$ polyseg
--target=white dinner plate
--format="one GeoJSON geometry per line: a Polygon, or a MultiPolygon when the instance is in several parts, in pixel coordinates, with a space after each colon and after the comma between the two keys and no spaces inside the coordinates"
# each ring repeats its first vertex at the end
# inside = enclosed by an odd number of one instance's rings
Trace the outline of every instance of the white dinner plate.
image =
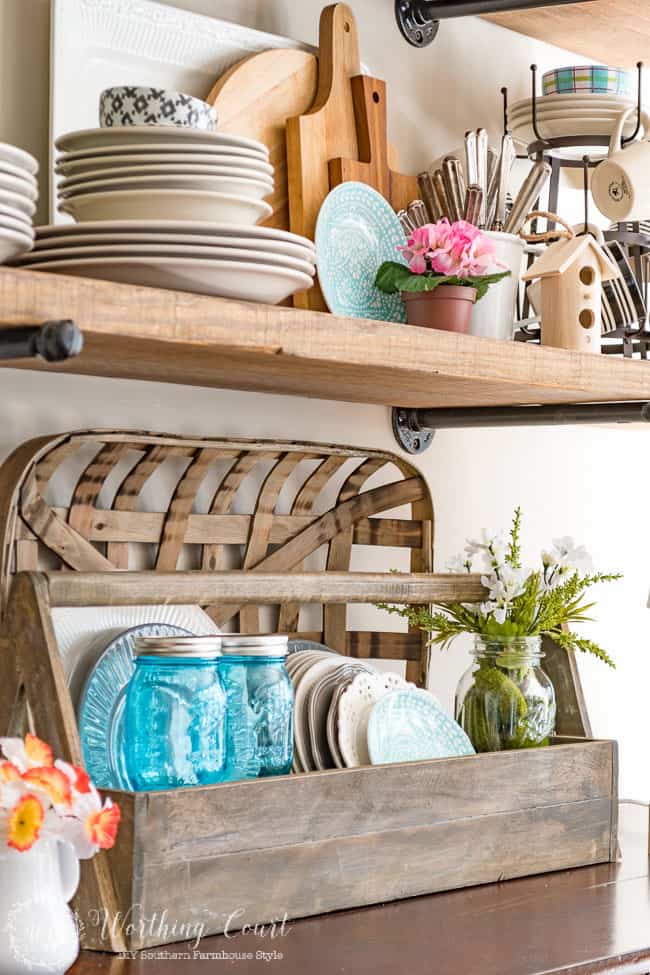
{"type": "Polygon", "coordinates": [[[236,166],[190,165],[174,164],[170,165],[157,163],[149,165],[139,165],[131,167],[115,167],[107,169],[92,168],[86,171],[70,173],[57,182],[59,191],[96,181],[138,178],[165,177],[181,178],[206,177],[218,179],[242,178],[266,183],[273,190],[274,179],[265,172],[252,168],[236,166]]]}
{"type": "Polygon", "coordinates": [[[296,688],[295,695],[294,718],[294,744],[297,750],[301,766],[306,771],[313,771],[317,768],[311,749],[308,716],[306,709],[308,694],[322,676],[327,672],[333,669],[339,669],[344,661],[342,656],[327,653],[323,658],[313,661],[303,674],[296,688]]]}
{"type": "Polygon", "coordinates": [[[32,246],[32,240],[25,234],[0,226],[0,264],[10,260],[13,260],[31,250],[32,246]]]}
{"type": "Polygon", "coordinates": [[[69,181],[59,185],[59,197],[65,199],[84,194],[147,190],[173,190],[230,194],[253,199],[263,199],[273,193],[273,183],[266,178],[257,180],[234,177],[228,177],[167,175],[153,176],[123,176],[121,178],[91,181],[87,182],[69,181]]]}
{"type": "Polygon", "coordinates": [[[38,189],[35,183],[10,175],[0,171],[0,192],[7,191],[21,196],[34,203],[38,198],[38,189]]]}
{"type": "MultiPolygon", "coordinates": [[[[555,121],[581,119],[594,119],[596,118],[607,121],[616,120],[621,116],[618,111],[608,111],[604,110],[596,112],[587,112],[578,110],[562,111],[558,112],[556,111],[549,110],[545,111],[538,111],[537,115],[538,119],[542,119],[550,121],[555,121]]],[[[526,109],[515,113],[509,113],[509,121],[511,125],[524,121],[525,122],[532,120],[532,113],[530,109],[526,109]]],[[[634,119],[626,123],[627,128],[632,128],[636,127],[636,120],[634,119]]]]}
{"type": "Polygon", "coordinates": [[[28,263],[90,258],[107,257],[154,256],[227,260],[266,264],[276,267],[288,267],[311,276],[315,275],[315,264],[300,259],[249,248],[236,248],[215,246],[211,244],[206,246],[195,245],[143,244],[126,243],[121,245],[103,244],[101,242],[96,245],[39,250],[25,258],[28,263]]]}
{"type": "MultiPolygon", "coordinates": [[[[39,253],[52,251],[61,255],[70,253],[69,249],[77,247],[114,247],[127,244],[148,245],[152,254],[161,245],[180,247],[226,247],[244,251],[251,250],[304,261],[313,266],[316,260],[315,250],[284,241],[268,240],[264,238],[252,236],[233,237],[223,236],[204,236],[197,234],[119,234],[83,233],[86,224],[73,225],[80,233],[61,237],[39,237],[35,242],[35,250],[39,253]]],[[[0,224],[3,218],[0,210],[0,224]]]]}
{"type": "Polygon", "coordinates": [[[116,258],[75,259],[32,264],[29,269],[86,277],[142,286],[175,290],[234,299],[276,304],[296,292],[312,287],[313,277],[292,269],[244,262],[156,257],[116,258]]]}
{"type": "Polygon", "coordinates": [[[64,671],[76,707],[88,674],[106,646],[122,632],[147,623],[158,623],[172,625],[185,629],[199,636],[219,634],[219,629],[209,616],[197,605],[148,605],[144,606],[133,606],[53,608],[52,615],[55,634],[63,663],[64,671]]]}
{"type": "Polygon", "coordinates": [[[36,209],[36,204],[23,195],[8,191],[0,187],[0,207],[9,207],[17,210],[31,219],[36,209]]]}
{"type": "Polygon", "coordinates": [[[216,131],[204,131],[185,127],[155,126],[126,126],[120,127],[87,129],[65,134],[56,139],[55,146],[60,152],[70,152],[108,147],[125,147],[144,144],[153,147],[160,145],[173,146],[178,151],[179,146],[208,146],[212,148],[230,147],[249,150],[268,162],[269,150],[264,144],[256,140],[223,133],[216,131]]]}
{"type": "MultiPolygon", "coordinates": [[[[537,127],[540,134],[544,139],[563,138],[571,136],[585,136],[585,143],[577,147],[555,150],[558,154],[563,154],[567,157],[580,159],[586,154],[597,158],[606,156],[608,152],[608,147],[593,145],[589,142],[589,137],[598,136],[604,138],[610,138],[617,125],[617,119],[584,119],[577,120],[568,119],[551,121],[539,120],[537,127]]],[[[513,138],[519,144],[528,145],[537,140],[530,119],[530,122],[513,125],[511,130],[513,138]]],[[[627,136],[631,135],[634,129],[634,125],[630,128],[626,127],[625,132],[627,136]]]]}
{"type": "Polygon", "coordinates": [[[109,220],[146,220],[153,219],[215,222],[220,221],[251,225],[272,215],[272,207],[264,201],[229,194],[182,190],[147,190],[142,189],[82,194],[59,203],[59,210],[72,216],[78,222],[109,220]]]}
{"type": "Polygon", "coordinates": [[[68,177],[79,176],[108,170],[140,170],[145,167],[154,167],[163,171],[171,171],[175,172],[198,169],[202,171],[204,167],[221,170],[227,170],[229,174],[246,176],[262,174],[273,177],[274,167],[260,158],[252,157],[239,157],[223,152],[189,152],[182,154],[153,152],[136,154],[100,155],[71,160],[67,157],[56,165],[56,174],[68,177]]]}
{"type": "Polygon", "coordinates": [[[36,230],[39,240],[47,238],[62,238],[80,233],[109,235],[134,233],[213,236],[224,237],[248,237],[295,244],[313,252],[316,246],[309,238],[280,229],[260,226],[247,226],[230,222],[216,222],[159,219],[143,221],[126,219],[109,221],[89,221],[81,227],[77,225],[64,224],[53,224],[38,226],[36,230]]]}
{"type": "Polygon", "coordinates": [[[17,147],[6,143],[0,142],[0,160],[25,171],[33,176],[37,175],[38,169],[38,162],[32,155],[17,147]]]}
{"type": "Polygon", "coordinates": [[[224,146],[213,147],[206,145],[193,145],[163,144],[159,145],[146,142],[141,142],[131,145],[110,145],[63,153],[57,158],[56,166],[71,164],[75,162],[86,162],[93,159],[148,155],[163,159],[180,156],[193,159],[199,154],[231,158],[233,163],[241,161],[246,164],[270,164],[267,157],[254,150],[232,146],[224,146]]]}

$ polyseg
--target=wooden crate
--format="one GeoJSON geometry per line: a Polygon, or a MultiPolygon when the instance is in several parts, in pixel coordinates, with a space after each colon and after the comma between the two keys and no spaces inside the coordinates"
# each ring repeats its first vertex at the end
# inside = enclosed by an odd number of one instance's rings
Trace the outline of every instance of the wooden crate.
{"type": "MultiPolygon", "coordinates": [[[[19,731],[27,720],[63,756],[77,762],[82,758],[77,724],[52,624],[52,607],[198,603],[221,624],[233,622],[248,633],[258,628],[266,607],[276,607],[276,628],[295,633],[304,603],[323,607],[322,627],[308,633],[352,655],[405,659],[408,677],[425,684],[429,660],[421,633],[348,633],[347,606],[357,603],[475,601],[484,593],[478,577],[432,574],[432,507],[424,481],[410,465],[392,455],[310,445],[208,441],[138,434],[88,432],[26,443],[0,469],[0,524],[3,565],[2,651],[0,655],[0,733],[19,731]],[[349,572],[355,546],[370,544],[407,550],[412,573],[349,572]],[[173,474],[164,511],[149,502],[146,485],[170,461],[173,474]],[[69,499],[50,498],[64,465],[78,473],[69,499]],[[239,494],[258,464],[266,465],[249,498],[249,514],[239,494]],[[323,545],[326,572],[299,571],[323,545]],[[221,471],[207,493],[201,490],[218,464],[221,471]]],[[[607,861],[616,855],[616,743],[586,740],[587,719],[572,659],[551,644],[547,661],[559,694],[558,733],[577,737],[545,749],[292,776],[161,793],[116,793],[124,817],[117,848],[84,865],[77,903],[86,947],[116,951],[146,947],[259,922],[279,920],[527,874],[607,861]]]]}

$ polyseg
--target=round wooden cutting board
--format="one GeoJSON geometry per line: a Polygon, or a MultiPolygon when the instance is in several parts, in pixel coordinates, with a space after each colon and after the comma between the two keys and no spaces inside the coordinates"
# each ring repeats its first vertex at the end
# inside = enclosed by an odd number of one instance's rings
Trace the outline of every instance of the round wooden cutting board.
{"type": "Polygon", "coordinates": [[[256,139],[266,144],[270,152],[270,161],[275,169],[275,191],[267,200],[273,208],[273,214],[262,223],[267,226],[289,230],[288,187],[286,137],[286,119],[306,113],[315,101],[318,79],[318,62],[316,56],[299,50],[275,49],[253,55],[235,65],[217,81],[206,100],[218,111],[218,131],[256,139]]]}

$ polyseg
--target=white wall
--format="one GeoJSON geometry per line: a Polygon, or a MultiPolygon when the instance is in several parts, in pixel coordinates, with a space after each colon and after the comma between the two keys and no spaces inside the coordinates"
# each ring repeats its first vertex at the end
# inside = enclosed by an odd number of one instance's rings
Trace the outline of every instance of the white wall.
{"type": "MultiPolygon", "coordinates": [[[[637,427],[621,429],[549,429],[441,432],[430,451],[418,461],[430,484],[437,512],[437,564],[441,567],[480,528],[506,526],[515,505],[522,504],[526,517],[526,553],[530,558],[554,536],[571,533],[592,550],[599,568],[624,571],[626,581],[599,591],[598,621],[584,630],[604,644],[619,663],[614,674],[597,661],[581,660],[580,665],[596,734],[621,741],[622,793],[649,800],[650,786],[645,749],[647,690],[650,680],[646,599],[650,578],[647,561],[648,530],[645,515],[646,478],[650,473],[647,450],[649,433],[637,427]]],[[[0,454],[4,455],[20,441],[37,434],[87,426],[151,427],[184,433],[315,439],[393,449],[387,411],[374,407],[160,385],[5,371],[0,376],[0,454]]],[[[496,139],[501,119],[500,85],[509,84],[516,99],[528,95],[530,61],[536,61],[542,70],[575,60],[568,54],[472,18],[443,25],[437,43],[422,52],[409,48],[401,39],[393,22],[393,0],[352,0],[359,23],[363,60],[388,83],[391,138],[400,146],[403,167],[417,171],[436,156],[457,146],[466,128],[487,125],[496,139]]],[[[0,0],[0,137],[34,151],[47,164],[48,0],[0,0]]],[[[315,42],[320,5],[316,0],[180,0],[179,6],[315,42]]],[[[461,646],[443,656],[434,653],[431,684],[448,704],[468,657],[461,646]]]]}

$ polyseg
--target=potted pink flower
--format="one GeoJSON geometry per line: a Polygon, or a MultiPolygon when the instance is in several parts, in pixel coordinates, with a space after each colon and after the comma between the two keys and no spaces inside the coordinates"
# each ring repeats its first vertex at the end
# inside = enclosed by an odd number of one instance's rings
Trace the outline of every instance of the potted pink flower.
{"type": "Polygon", "coordinates": [[[110,849],[114,844],[120,820],[120,807],[109,799],[103,800],[84,770],[55,758],[50,746],[30,733],[24,739],[0,737],[0,975],[25,975],[36,972],[46,975],[63,975],[79,954],[78,928],[67,904],[75,894],[79,881],[79,860],[91,858],[101,850],[110,849]]]}
{"type": "Polygon", "coordinates": [[[446,218],[434,224],[428,224],[416,229],[408,239],[406,245],[398,247],[407,263],[389,261],[382,264],[377,273],[375,285],[385,293],[401,293],[407,309],[408,323],[458,332],[468,332],[473,304],[487,293],[488,287],[510,274],[509,270],[488,274],[489,267],[502,266],[496,261],[493,241],[472,224],[463,220],[450,223],[446,218]]]}

